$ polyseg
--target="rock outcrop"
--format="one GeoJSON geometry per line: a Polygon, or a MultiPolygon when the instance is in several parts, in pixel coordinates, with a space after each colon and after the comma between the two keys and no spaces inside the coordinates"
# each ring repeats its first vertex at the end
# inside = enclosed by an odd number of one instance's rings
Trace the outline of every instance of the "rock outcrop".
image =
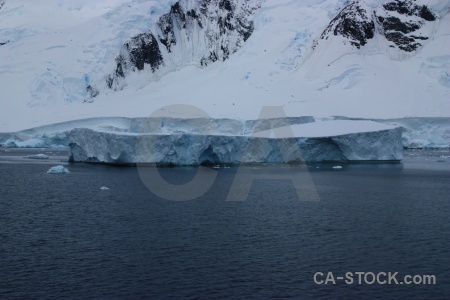
{"type": "Polygon", "coordinates": [[[428,23],[436,20],[435,14],[425,5],[420,6],[409,0],[395,0],[384,4],[378,7],[373,8],[359,1],[355,1],[344,7],[334,19],[330,23],[321,35],[319,40],[326,40],[333,36],[340,36],[344,37],[344,43],[349,43],[358,49],[367,44],[368,40],[373,39],[377,33],[383,35],[388,42],[388,46],[392,48],[396,48],[406,52],[411,52],[421,47],[424,40],[429,39],[428,33],[422,31],[423,27],[428,23]]]}
{"type": "Polygon", "coordinates": [[[161,16],[153,29],[133,37],[123,45],[117,58],[115,71],[106,77],[108,87],[114,89],[121,89],[125,84],[123,79],[133,72],[141,71],[147,68],[154,73],[159,70],[163,73],[194,63],[200,67],[204,67],[218,60],[223,61],[228,59],[230,55],[237,51],[252,34],[254,27],[252,18],[254,11],[260,6],[260,1],[205,0],[195,1],[181,0],[172,5],[169,12],[161,16]]]}

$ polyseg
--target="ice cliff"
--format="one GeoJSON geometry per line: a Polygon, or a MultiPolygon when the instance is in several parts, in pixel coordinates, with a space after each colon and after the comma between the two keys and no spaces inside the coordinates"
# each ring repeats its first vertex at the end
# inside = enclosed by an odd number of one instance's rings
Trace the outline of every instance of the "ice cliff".
{"type": "MultiPolygon", "coordinates": [[[[85,128],[100,132],[123,133],[130,133],[149,132],[149,126],[154,134],[184,133],[189,134],[208,134],[217,135],[221,134],[234,135],[247,135],[252,132],[265,130],[272,127],[281,126],[287,122],[291,125],[317,122],[313,117],[303,116],[305,117],[290,117],[283,121],[279,120],[266,121],[262,120],[251,120],[245,121],[230,119],[193,119],[161,118],[154,118],[150,120],[146,118],[125,118],[121,117],[107,118],[95,118],[71,121],[43,126],[11,133],[0,133],[0,147],[25,148],[66,148],[70,145],[68,133],[75,128],[85,128]]],[[[403,148],[450,148],[450,118],[400,118],[398,119],[370,119],[369,121],[401,127],[403,148]]],[[[363,121],[368,119],[341,117],[335,117],[329,120],[351,120],[363,121]]]]}
{"type": "Polygon", "coordinates": [[[306,123],[287,126],[264,128],[258,132],[235,134],[229,132],[203,133],[184,132],[156,133],[135,133],[103,132],[90,129],[74,129],[68,133],[69,145],[69,161],[120,164],[153,163],[164,165],[199,165],[222,164],[255,163],[289,163],[335,161],[400,161],[403,156],[403,149],[400,128],[368,121],[334,121],[330,122],[306,123]],[[336,125],[340,128],[340,132],[334,132],[336,125]],[[356,126],[360,132],[352,132],[356,126]],[[353,128],[345,130],[345,126],[353,128]]]}

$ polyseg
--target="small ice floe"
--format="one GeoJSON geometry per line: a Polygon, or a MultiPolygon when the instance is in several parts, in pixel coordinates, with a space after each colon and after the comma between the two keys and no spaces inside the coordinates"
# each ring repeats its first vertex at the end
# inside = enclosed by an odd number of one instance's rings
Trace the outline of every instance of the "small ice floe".
{"type": "Polygon", "coordinates": [[[342,169],[342,166],[334,166],[331,168],[336,169],[342,169]]]}
{"type": "Polygon", "coordinates": [[[36,155],[31,155],[23,156],[24,158],[33,159],[48,159],[49,157],[48,155],[42,154],[34,154],[36,155]]]}
{"type": "Polygon", "coordinates": [[[105,186],[103,186],[99,189],[102,190],[109,190],[109,188],[105,186]]]}
{"type": "Polygon", "coordinates": [[[59,166],[55,166],[51,168],[47,171],[47,173],[54,174],[58,174],[69,173],[69,170],[61,165],[57,165],[59,166]]]}
{"type": "Polygon", "coordinates": [[[438,159],[437,162],[446,162],[448,157],[448,156],[441,155],[438,159]]]}

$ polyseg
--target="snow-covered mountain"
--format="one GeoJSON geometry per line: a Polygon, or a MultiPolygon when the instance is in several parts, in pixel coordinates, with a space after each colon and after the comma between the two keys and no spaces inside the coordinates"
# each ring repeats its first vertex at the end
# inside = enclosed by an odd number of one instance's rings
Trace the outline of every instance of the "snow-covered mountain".
{"type": "MultiPolygon", "coordinates": [[[[106,78],[108,88],[121,89],[126,83],[126,78],[129,73],[142,71],[146,68],[148,73],[154,73],[158,71],[159,75],[172,71],[190,64],[195,64],[204,67],[219,60],[223,61],[238,50],[252,34],[254,28],[252,19],[254,11],[258,8],[260,2],[240,0],[236,1],[226,0],[214,1],[199,0],[195,1],[177,1],[170,7],[170,11],[160,17],[152,30],[134,36],[121,47],[120,53],[116,59],[116,67],[113,73],[106,78]]],[[[95,91],[91,96],[95,95],[98,91],[91,87],[90,91],[95,91]]]]}
{"type": "Polygon", "coordinates": [[[408,117],[449,117],[450,108],[450,0],[361,0],[357,1],[335,0],[203,0],[155,1],[133,0],[100,1],[26,0],[2,0],[0,6],[0,132],[14,131],[47,124],[91,117],[145,117],[162,106],[172,104],[190,104],[199,107],[213,117],[257,119],[262,106],[281,105],[289,116],[311,115],[317,118],[328,118],[332,116],[385,119],[408,117]]]}

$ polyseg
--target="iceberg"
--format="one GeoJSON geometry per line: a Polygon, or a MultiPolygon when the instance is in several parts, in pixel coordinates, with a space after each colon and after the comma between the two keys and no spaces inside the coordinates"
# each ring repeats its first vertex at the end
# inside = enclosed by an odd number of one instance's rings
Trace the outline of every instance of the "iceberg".
{"type": "Polygon", "coordinates": [[[165,132],[150,126],[150,130],[139,132],[107,132],[84,128],[73,129],[67,133],[69,144],[69,161],[114,164],[130,164],[153,163],[164,165],[209,165],[251,163],[291,163],[337,161],[399,161],[403,158],[402,131],[400,127],[368,121],[352,121],[348,120],[328,121],[287,125],[282,122],[268,122],[268,126],[253,126],[251,130],[239,130],[233,134],[232,131],[204,131],[191,129],[201,121],[194,119],[190,123],[187,119],[184,127],[165,132]],[[188,131],[182,129],[190,127],[188,131]]]}
{"type": "Polygon", "coordinates": [[[103,186],[99,189],[102,190],[109,190],[109,188],[105,186],[103,186]]]}
{"type": "Polygon", "coordinates": [[[188,119],[184,118],[162,117],[145,118],[143,117],[132,118],[118,117],[101,117],[91,118],[69,121],[41,126],[15,132],[0,133],[0,146],[8,148],[56,148],[63,149],[68,148],[68,142],[67,133],[71,130],[77,128],[86,128],[98,131],[117,132],[126,132],[133,133],[150,131],[154,133],[194,133],[198,134],[203,133],[212,133],[247,134],[255,128],[262,130],[277,126],[278,123],[298,124],[314,122],[314,118],[310,116],[301,116],[299,117],[291,117],[280,119],[275,118],[271,120],[250,120],[246,121],[226,118],[212,119],[214,118],[194,118],[188,119]]]}
{"type": "Polygon", "coordinates": [[[24,156],[24,158],[35,159],[48,159],[49,157],[48,155],[42,154],[36,154],[34,155],[30,155],[24,156]]]}
{"type": "Polygon", "coordinates": [[[69,170],[61,165],[57,165],[59,166],[55,166],[51,168],[47,171],[47,173],[52,174],[60,174],[69,173],[69,170]]]}
{"type": "MultiPolygon", "coordinates": [[[[67,149],[69,145],[68,133],[75,128],[85,128],[101,132],[124,133],[146,133],[163,134],[180,133],[203,134],[248,135],[256,131],[260,131],[285,125],[310,124],[314,128],[314,134],[320,134],[320,124],[327,124],[320,119],[316,119],[310,116],[302,116],[300,117],[289,117],[284,119],[260,120],[240,120],[224,118],[217,119],[209,118],[188,119],[164,117],[142,118],[108,117],[102,117],[76,120],[42,126],[11,133],[0,133],[0,146],[7,148],[50,148],[67,149]]],[[[369,121],[401,127],[403,147],[408,148],[450,148],[450,118],[446,117],[437,118],[423,118],[419,117],[392,119],[371,119],[351,118],[340,116],[332,117],[327,121],[369,121]]],[[[336,123],[335,130],[328,130],[328,135],[338,135],[341,129],[341,134],[354,133],[360,128],[349,129],[341,123],[336,123]]],[[[362,123],[355,123],[359,126],[362,123]]],[[[309,133],[305,128],[304,132],[309,133]]]]}

